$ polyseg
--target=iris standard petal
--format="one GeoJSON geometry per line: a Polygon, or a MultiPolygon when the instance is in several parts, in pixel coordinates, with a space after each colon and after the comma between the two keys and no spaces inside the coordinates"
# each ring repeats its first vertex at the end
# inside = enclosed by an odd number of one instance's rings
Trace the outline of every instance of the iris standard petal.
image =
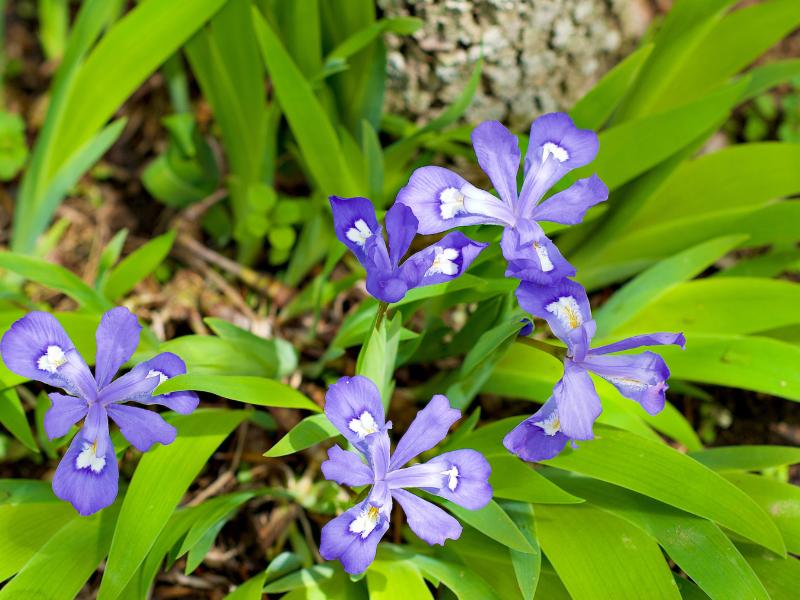
{"type": "Polygon", "coordinates": [[[519,229],[508,229],[504,231],[501,241],[501,249],[507,262],[506,277],[514,278],[534,283],[540,286],[550,286],[562,280],[575,275],[575,269],[563,256],[553,242],[542,233],[533,236],[532,240],[526,241],[519,229]]]}
{"type": "Polygon", "coordinates": [[[591,355],[601,355],[633,349],[645,346],[672,345],[676,345],[683,349],[685,346],[686,341],[683,333],[653,333],[634,336],[625,339],[618,342],[594,348],[590,352],[591,355]]]}
{"type": "Polygon", "coordinates": [[[445,168],[433,166],[427,166],[418,169],[413,172],[409,181],[398,193],[396,201],[411,208],[419,222],[418,233],[425,235],[439,233],[457,227],[481,224],[507,225],[513,223],[513,215],[509,206],[493,195],[470,184],[460,176],[445,168]]]}
{"type": "Polygon", "coordinates": [[[575,343],[575,338],[570,336],[570,332],[576,331],[592,320],[590,306],[585,289],[579,283],[569,280],[563,280],[552,286],[542,286],[526,281],[522,281],[516,291],[517,300],[522,308],[534,316],[546,320],[554,335],[569,346],[575,343]]]}
{"type": "Polygon", "coordinates": [[[441,481],[437,487],[424,487],[425,490],[442,497],[470,510],[477,510],[484,507],[491,500],[493,493],[492,487],[488,482],[491,472],[491,467],[486,459],[481,453],[471,449],[462,449],[444,453],[428,461],[427,465],[435,466],[441,477],[441,481]]]}
{"type": "Polygon", "coordinates": [[[427,248],[416,253],[407,259],[400,267],[400,273],[409,289],[429,285],[450,281],[459,277],[465,272],[476,257],[486,248],[489,244],[476,242],[466,237],[460,232],[451,232],[427,248]]]}
{"type": "Polygon", "coordinates": [[[66,387],[61,371],[66,361],[66,354],[74,345],[59,322],[49,313],[37,311],[30,313],[13,323],[0,342],[0,353],[7,367],[18,375],[57,387],[66,387]]]}
{"type": "Polygon", "coordinates": [[[405,490],[397,489],[392,492],[392,496],[401,506],[406,516],[407,523],[413,532],[421,539],[430,545],[443,545],[447,539],[458,539],[462,532],[462,527],[457,520],[441,508],[405,490]]]}
{"type": "Polygon", "coordinates": [[[391,421],[388,425],[375,433],[367,435],[364,441],[364,454],[371,469],[373,478],[375,482],[382,482],[385,478],[389,469],[390,455],[390,440],[387,430],[391,425],[391,421]]]}
{"type": "Polygon", "coordinates": [[[72,426],[86,416],[89,408],[87,402],[82,398],[62,394],[53,392],[48,394],[52,404],[45,414],[43,424],[48,437],[52,440],[63,436],[67,434],[72,426]]]}
{"type": "Polygon", "coordinates": [[[581,363],[584,367],[600,376],[614,385],[622,395],[641,404],[645,411],[652,415],[659,413],[665,406],[665,394],[670,371],[662,357],[655,353],[647,351],[637,355],[621,355],[615,356],[607,355],[589,356],[581,363]]]}
{"type": "Polygon", "coordinates": [[[578,180],[565,190],[554,195],[534,208],[531,217],[537,221],[546,221],[569,225],[579,224],[583,219],[587,210],[593,206],[608,199],[609,190],[596,174],[588,178],[578,180]]]}
{"type": "Polygon", "coordinates": [[[324,412],[328,418],[344,437],[363,452],[366,447],[364,440],[368,435],[380,431],[385,425],[385,418],[379,390],[371,380],[363,376],[343,377],[328,388],[324,412]]]}
{"type": "Polygon", "coordinates": [[[355,453],[344,450],[337,444],[328,449],[328,459],[321,464],[321,469],[326,479],[330,481],[334,481],[342,485],[347,485],[351,487],[357,487],[367,485],[373,483],[373,475],[371,470],[355,453]]]}
{"type": "Polygon", "coordinates": [[[119,404],[112,404],[107,407],[108,414],[119,427],[122,434],[135,448],[142,452],[149,450],[155,442],[167,445],[174,441],[177,433],[175,427],[168,423],[157,413],[147,409],[119,404]]]}
{"type": "Polygon", "coordinates": [[[392,470],[401,467],[420,454],[432,448],[446,436],[450,428],[461,416],[461,412],[457,409],[452,408],[448,399],[443,395],[435,395],[423,409],[418,412],[408,429],[398,443],[392,456],[388,469],[392,470]]]}
{"type": "Polygon", "coordinates": [[[83,428],[80,433],[83,435],[85,441],[95,446],[95,451],[98,456],[103,456],[106,451],[106,444],[110,444],[108,417],[105,407],[98,403],[94,403],[89,406],[83,428]]]}
{"type": "Polygon", "coordinates": [[[568,359],[565,362],[564,376],[555,386],[553,395],[556,403],[561,431],[571,440],[586,440],[593,439],[593,424],[602,412],[602,406],[590,376],[583,368],[568,359]]]}
{"type": "MultiPolygon", "coordinates": [[[[176,355],[170,352],[165,352],[157,355],[151,359],[136,366],[131,372],[143,373],[147,378],[156,378],[159,384],[178,375],[185,374],[187,370],[184,361],[176,355]]],[[[136,398],[137,402],[148,405],[159,404],[181,414],[189,414],[195,410],[200,402],[196,393],[192,391],[177,391],[164,394],[136,398]]]]}
{"type": "Polygon", "coordinates": [[[95,377],[98,389],[105,387],[113,378],[121,366],[130,359],[139,343],[140,333],[142,328],[137,319],[126,307],[115,307],[104,314],[96,331],[96,344],[95,377]]]}
{"type": "Polygon", "coordinates": [[[482,123],[473,129],[471,136],[473,147],[479,164],[482,169],[489,177],[498,194],[507,205],[513,206],[517,198],[517,174],[521,157],[518,140],[507,128],[497,121],[488,121],[482,123]]]}
{"type": "Polygon", "coordinates": [[[98,452],[99,445],[94,445],[86,440],[82,431],[75,436],[56,470],[53,480],[53,491],[58,498],[70,502],[79,513],[84,516],[90,515],[114,503],[118,489],[118,468],[114,451],[106,427],[105,434],[106,438],[103,442],[104,452],[98,452]]]}
{"type": "Polygon", "coordinates": [[[366,198],[360,197],[346,198],[331,195],[330,200],[333,216],[335,234],[342,243],[347,246],[364,266],[365,254],[364,248],[366,242],[369,238],[380,234],[380,230],[372,203],[366,198]]]}
{"type": "Polygon", "coordinates": [[[359,574],[366,570],[374,560],[378,544],[388,529],[391,505],[378,507],[365,500],[327,523],[321,530],[320,555],[327,560],[339,560],[347,574],[359,574]]]}
{"type": "Polygon", "coordinates": [[[419,222],[415,216],[411,208],[401,203],[395,203],[387,212],[384,219],[389,245],[389,254],[392,267],[396,268],[410,246],[413,239],[416,235],[419,222]]]}
{"type": "Polygon", "coordinates": [[[153,390],[159,385],[160,381],[158,377],[148,376],[146,371],[140,368],[136,368],[113,381],[101,390],[98,396],[99,402],[105,405],[129,401],[142,402],[150,398],[153,390]]]}
{"type": "Polygon", "coordinates": [[[551,397],[536,413],[523,421],[504,437],[503,444],[506,449],[523,460],[530,462],[536,462],[553,458],[561,452],[567,443],[568,439],[561,430],[555,398],[551,397]]]}
{"type": "Polygon", "coordinates": [[[534,120],[531,126],[528,149],[526,154],[525,163],[526,177],[533,170],[544,163],[548,158],[553,157],[561,166],[565,173],[573,169],[581,167],[593,161],[599,149],[599,143],[597,135],[594,131],[580,129],[576,127],[570,117],[565,113],[548,113],[534,120]]]}

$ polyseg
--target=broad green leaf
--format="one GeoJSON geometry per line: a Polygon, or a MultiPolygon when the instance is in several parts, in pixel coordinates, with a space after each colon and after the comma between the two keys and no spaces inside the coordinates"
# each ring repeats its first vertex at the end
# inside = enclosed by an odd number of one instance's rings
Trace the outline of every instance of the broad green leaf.
{"type": "Polygon", "coordinates": [[[267,377],[276,376],[276,367],[273,353],[265,353],[252,344],[244,344],[229,337],[219,337],[207,335],[186,335],[168,341],[160,345],[160,351],[170,351],[180,356],[187,364],[189,373],[193,375],[203,375],[224,376],[241,375],[267,377]]]}
{"type": "Polygon", "coordinates": [[[197,411],[191,415],[174,417],[171,422],[178,429],[178,436],[172,444],[154,448],[143,456],[135,472],[123,502],[98,596],[99,600],[116,598],[124,589],[142,563],[182,497],[209,457],[229,434],[246,416],[246,412],[215,409],[197,411]]]}
{"type": "Polygon", "coordinates": [[[532,506],[521,502],[509,502],[505,501],[501,505],[534,549],[534,553],[524,553],[514,550],[510,550],[511,557],[518,584],[524,600],[532,600],[536,591],[541,567],[541,552],[535,530],[534,510],[532,506]]]}
{"type": "Polygon", "coordinates": [[[788,551],[794,554],[800,554],[800,489],[796,486],[762,476],[745,473],[724,473],[726,478],[753,498],[774,520],[782,534],[788,551]]]}
{"type": "Polygon", "coordinates": [[[713,239],[692,247],[661,261],[640,274],[613,294],[607,302],[593,313],[597,326],[597,337],[603,337],[617,331],[647,306],[658,299],[675,285],[701,273],[715,261],[739,245],[745,238],[741,236],[726,236],[713,239]]]}
{"type": "Polygon", "coordinates": [[[409,598],[424,600],[433,598],[419,570],[413,563],[403,560],[382,560],[378,558],[370,566],[366,575],[370,600],[405,600],[409,598]]]}
{"type": "Polygon", "coordinates": [[[356,373],[366,377],[375,383],[381,393],[384,409],[388,409],[394,387],[393,379],[402,324],[402,315],[398,312],[391,319],[385,317],[377,328],[373,327],[369,332],[359,355],[356,368],[356,373]]]}
{"type": "Polygon", "coordinates": [[[739,547],[742,553],[758,575],[769,593],[772,600],[795,600],[797,596],[797,583],[800,578],[800,559],[791,556],[784,559],[778,558],[759,547],[747,544],[740,544],[739,547]]]}
{"type": "Polygon", "coordinates": [[[266,378],[242,376],[208,375],[199,375],[188,374],[177,376],[166,381],[158,387],[155,393],[160,394],[183,390],[191,390],[210,393],[236,401],[262,406],[305,409],[317,412],[322,411],[319,407],[297,390],[285,384],[266,378]]]}
{"type": "Polygon", "coordinates": [[[225,596],[225,600],[261,600],[263,596],[263,589],[267,574],[266,570],[240,585],[232,592],[225,596]]]}
{"type": "Polygon", "coordinates": [[[723,470],[743,470],[748,471],[761,470],[779,466],[790,465],[800,463],[800,448],[788,446],[772,446],[739,445],[727,447],[715,447],[689,453],[692,458],[710,468],[718,471],[723,470]]]}
{"type": "Polygon", "coordinates": [[[308,82],[294,63],[271,27],[254,7],[253,16],[256,35],[276,95],[303,156],[308,158],[307,167],[324,194],[355,195],[356,189],[334,128],[314,94],[308,82]]]}
{"type": "Polygon", "coordinates": [[[577,450],[568,449],[544,464],[590,476],[634,491],[697,515],[710,519],[780,554],[784,554],[784,544],[779,532],[766,513],[750,498],[715,472],[664,444],[650,441],[623,431],[599,425],[595,427],[595,439],[583,442],[577,450]]]}
{"type": "Polygon", "coordinates": [[[322,414],[315,414],[305,418],[296,425],[263,456],[274,458],[294,453],[312,446],[338,435],[336,428],[331,424],[326,415],[322,414]]]}
{"type": "Polygon", "coordinates": [[[287,376],[297,368],[297,351],[288,341],[278,338],[266,339],[222,319],[207,316],[204,321],[218,336],[232,342],[238,347],[247,347],[257,354],[265,363],[274,365],[274,373],[269,375],[277,378],[287,376]]]}
{"type": "Polygon", "coordinates": [[[793,79],[800,75],[800,59],[791,59],[771,62],[754,68],[748,71],[749,79],[748,87],[743,98],[749,100],[762,94],[772,88],[780,84],[793,79]]]}
{"type": "Polygon", "coordinates": [[[765,600],[769,598],[760,581],[728,537],[714,524],[705,519],[692,515],[627,490],[589,478],[564,475],[554,472],[554,480],[577,494],[583,494],[591,504],[622,518],[643,530],[657,540],[673,561],[712,598],[755,598],[765,600]]]}
{"type": "Polygon", "coordinates": [[[39,551],[42,546],[67,524],[77,518],[77,513],[69,504],[62,502],[32,500],[34,501],[18,504],[4,503],[0,505],[0,530],[4,531],[0,539],[0,581],[3,581],[18,571],[39,551]]]}
{"type": "Polygon", "coordinates": [[[0,506],[5,506],[34,503],[63,503],[53,494],[51,483],[46,481],[27,479],[0,479],[0,506]]]}
{"type": "Polygon", "coordinates": [[[39,449],[35,441],[22,404],[16,392],[13,388],[9,388],[0,392],[0,423],[18,440],[27,448],[32,451],[38,453],[39,449]]]}
{"type": "Polygon", "coordinates": [[[455,593],[460,600],[490,600],[497,597],[490,586],[481,578],[471,572],[463,566],[420,554],[414,553],[408,559],[419,567],[427,578],[440,582],[455,593]]]}
{"type": "Polygon", "coordinates": [[[667,348],[659,349],[670,368],[673,377],[699,383],[708,383],[758,391],[800,402],[800,372],[795,368],[800,362],[800,348],[795,345],[765,337],[747,336],[699,334],[690,335],[686,350],[667,348]]]}
{"type": "Polygon", "coordinates": [[[226,517],[237,509],[243,504],[255,496],[255,492],[239,492],[217,497],[204,503],[209,504],[208,509],[199,519],[195,520],[182,542],[176,556],[181,556],[187,552],[200,542],[206,532],[219,522],[224,522],[226,517]]]}
{"type": "Polygon", "coordinates": [[[269,594],[287,592],[299,588],[308,586],[331,579],[336,573],[340,571],[329,564],[316,565],[297,571],[267,584],[263,591],[269,594]]]}
{"type": "Polygon", "coordinates": [[[621,62],[604,75],[596,85],[578,101],[569,112],[570,116],[578,127],[598,130],[606,122],[636,79],[642,66],[649,56],[653,49],[653,44],[646,44],[629,55],[621,62]]]}
{"type": "Polygon", "coordinates": [[[57,264],[51,263],[41,259],[9,252],[0,252],[0,268],[9,270],[27,279],[65,294],[87,309],[97,312],[103,312],[111,308],[111,304],[72,272],[57,264]]]}
{"type": "Polygon", "coordinates": [[[490,482],[494,491],[494,497],[533,503],[551,503],[562,504],[581,503],[582,499],[566,492],[543,476],[529,465],[515,457],[507,454],[491,455],[487,457],[492,467],[490,482]]]}
{"type": "Polygon", "coordinates": [[[103,294],[111,301],[117,300],[129,292],[142,280],[156,269],[168,255],[175,238],[175,231],[171,231],[151,240],[128,255],[115,267],[111,270],[102,289],[103,294]]]}
{"type": "Polygon", "coordinates": [[[484,508],[477,510],[469,510],[441,498],[425,494],[425,497],[445,507],[464,523],[473,527],[480,532],[509,548],[523,552],[530,553],[536,552],[510,518],[495,501],[491,501],[484,508]]]}
{"type": "Polygon", "coordinates": [[[732,335],[750,334],[795,324],[800,321],[800,315],[794,308],[800,305],[800,284],[787,281],[740,277],[707,278],[681,283],[663,293],[617,330],[617,336],[623,337],[649,331],[684,331],[690,341],[694,332],[732,335]]]}
{"type": "Polygon", "coordinates": [[[645,589],[649,599],[664,598],[679,599],[680,595],[667,565],[655,541],[639,529],[620,518],[585,504],[569,506],[538,506],[536,513],[536,528],[543,551],[574,599],[601,600],[640,599],[645,589]]]}
{"type": "Polygon", "coordinates": [[[119,509],[119,502],[89,517],[74,518],[50,538],[21,570],[0,592],[0,599],[37,598],[75,598],[105,557],[111,541],[119,509]]]}

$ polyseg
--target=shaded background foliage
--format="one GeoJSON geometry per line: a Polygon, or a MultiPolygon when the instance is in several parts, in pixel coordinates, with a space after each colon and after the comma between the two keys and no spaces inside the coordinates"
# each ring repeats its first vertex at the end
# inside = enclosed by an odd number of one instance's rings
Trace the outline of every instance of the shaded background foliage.
{"type": "MultiPolygon", "coordinates": [[[[260,597],[262,589],[289,597],[390,597],[399,589],[422,597],[632,598],[644,588],[654,597],[793,597],[799,569],[797,449],[750,447],[703,450],[704,444],[798,444],[799,401],[797,0],[683,0],[668,14],[654,9],[652,26],[636,43],[623,31],[624,60],[584,96],[520,70],[520,98],[544,83],[554,85],[551,98],[524,109],[524,101],[495,116],[508,118],[519,134],[540,110],[567,109],[580,126],[600,129],[601,151],[594,168],[613,190],[608,206],[591,212],[586,224],[557,236],[593,302],[602,339],[666,328],[687,331],[687,352],[663,352],[673,372],[668,410],[645,419],[605,386],[597,385],[606,406],[600,438],[532,470],[500,450],[499,439],[559,377],[557,363],[513,341],[521,315],[489,250],[465,278],[447,286],[415,291],[397,306],[385,328],[367,337],[376,305],[362,291],[363,274],[333,239],[326,200],[328,193],[367,195],[386,208],[415,165],[474,161],[462,117],[479,120],[496,99],[507,105],[493,78],[504,59],[486,42],[484,63],[472,45],[450,81],[434,65],[447,56],[425,49],[430,23],[422,2],[199,0],[189,3],[58,0],[6,3],[4,111],[0,119],[3,330],[26,310],[50,306],[86,356],[93,355],[93,330],[104,309],[123,301],[149,325],[137,356],[178,352],[190,366],[185,385],[203,392],[205,410],[191,417],[171,417],[181,434],[175,443],[141,457],[118,443],[123,479],[130,484],[118,504],[86,520],[54,500],[48,484],[64,441],[44,437],[40,421],[49,403],[36,387],[1,368],[0,597],[260,597]],[[384,390],[394,390],[390,412],[397,430],[405,430],[420,402],[441,391],[467,416],[443,448],[476,447],[489,454],[498,502],[468,524],[460,540],[435,551],[415,546],[399,523],[366,578],[353,583],[335,565],[319,564],[318,529],[343,506],[349,495],[320,479],[324,448],[315,444],[335,434],[319,412],[326,384],[343,374],[370,374],[384,390]],[[442,86],[431,113],[422,113],[398,91],[396,55],[406,58],[406,75],[429,61],[442,86]]],[[[608,9],[577,19],[552,2],[553,28],[603,23],[608,9]]],[[[569,68],[598,53],[595,39],[563,47],[569,68]]],[[[500,15],[516,3],[475,3],[474,9],[503,32],[500,15]]],[[[515,58],[545,59],[527,46],[513,50],[515,58]]],[[[612,50],[599,50],[598,64],[612,65],[612,50]]],[[[494,242],[492,230],[474,230],[475,237],[494,242]]],[[[644,6],[614,2],[614,11],[644,6]]]]}

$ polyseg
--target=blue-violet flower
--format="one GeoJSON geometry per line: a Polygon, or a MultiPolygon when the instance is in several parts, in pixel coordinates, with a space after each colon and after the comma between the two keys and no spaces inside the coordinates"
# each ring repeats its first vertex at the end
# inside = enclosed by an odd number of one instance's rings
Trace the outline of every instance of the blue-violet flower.
{"type": "Polygon", "coordinates": [[[458,521],[442,509],[410,492],[406,488],[418,488],[451,501],[470,510],[481,509],[492,499],[492,489],[488,482],[491,468],[484,456],[475,450],[463,449],[444,453],[426,462],[402,467],[420,454],[432,448],[445,437],[451,425],[460,418],[460,411],[451,407],[446,396],[436,395],[417,415],[391,454],[388,432],[392,424],[386,422],[379,392],[374,383],[364,376],[342,378],[328,389],[324,414],[366,460],[366,465],[355,452],[347,451],[336,445],[328,450],[328,459],[321,466],[326,478],[351,487],[372,486],[365,499],[325,525],[322,531],[320,553],[327,560],[339,560],[348,574],[362,573],[374,560],[379,541],[388,529],[393,500],[398,502],[404,511],[411,530],[428,544],[444,544],[445,540],[458,538],[463,530],[458,521]]]}
{"type": "Polygon", "coordinates": [[[71,503],[81,515],[90,515],[113,503],[118,491],[118,465],[109,434],[109,417],[118,425],[123,436],[140,451],[147,451],[156,441],[167,445],[175,439],[176,429],[155,412],[123,404],[129,400],[147,405],[159,404],[183,414],[191,413],[199,403],[195,392],[183,391],[152,397],[153,389],[167,379],[186,372],[185,363],[173,353],[162,353],[136,366],[128,373],[114,380],[116,372],[133,354],[139,342],[141,328],[135,316],[122,306],[105,312],[96,331],[96,355],[94,376],[60,323],[48,312],[32,312],[15,322],[0,341],[0,353],[7,367],[18,375],[63,389],[67,394],[49,393],[52,404],[44,416],[45,431],[51,440],[66,435],[74,424],[84,418],[83,427],[75,436],[57,468],[53,481],[53,489],[56,496],[71,503]]]}

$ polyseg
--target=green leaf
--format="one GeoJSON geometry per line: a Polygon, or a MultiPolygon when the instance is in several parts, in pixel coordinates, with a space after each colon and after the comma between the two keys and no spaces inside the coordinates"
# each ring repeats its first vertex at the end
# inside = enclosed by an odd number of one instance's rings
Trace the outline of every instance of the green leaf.
{"type": "Polygon", "coordinates": [[[519,502],[509,502],[505,501],[501,505],[517,526],[523,535],[534,549],[534,553],[524,553],[514,550],[510,550],[511,557],[518,584],[524,600],[532,600],[536,591],[541,567],[541,551],[535,529],[534,511],[532,506],[519,502]]]}
{"type": "Polygon", "coordinates": [[[779,532],[766,513],[750,498],[715,472],[664,444],[647,440],[629,433],[600,425],[595,428],[595,439],[583,442],[579,449],[566,451],[556,458],[544,462],[548,465],[586,475],[635,491],[686,511],[712,520],[780,554],[784,554],[784,544],[779,532]]]}
{"type": "Polygon", "coordinates": [[[653,50],[653,44],[646,44],[634,51],[602,77],[598,83],[576,103],[569,112],[570,116],[578,127],[598,130],[606,122],[636,79],[643,65],[653,50]]]}
{"type": "Polygon", "coordinates": [[[800,554],[800,489],[796,486],[762,476],[745,473],[724,473],[725,477],[755,500],[774,520],[782,534],[788,551],[794,554],[800,554]]]}
{"type": "Polygon", "coordinates": [[[784,559],[777,558],[773,555],[759,547],[740,543],[739,547],[742,553],[758,575],[769,593],[772,600],[795,600],[797,593],[797,583],[800,578],[800,559],[791,556],[784,559]]]}
{"type": "Polygon", "coordinates": [[[402,324],[402,315],[398,312],[390,319],[385,317],[377,328],[373,327],[369,330],[368,337],[360,351],[356,367],[356,373],[366,377],[375,383],[381,393],[384,409],[388,409],[394,385],[393,379],[402,324]]]}
{"type": "Polygon", "coordinates": [[[379,558],[370,565],[366,576],[370,600],[405,600],[409,598],[424,600],[433,598],[425,583],[424,579],[418,569],[413,563],[403,560],[383,560],[379,558]]]}
{"type": "Polygon", "coordinates": [[[748,100],[752,99],[762,94],[772,88],[780,84],[800,76],[800,59],[790,59],[771,62],[754,68],[748,72],[749,78],[749,83],[744,98],[748,100]]]}
{"type": "Polygon", "coordinates": [[[588,478],[565,475],[553,472],[554,480],[574,493],[581,494],[595,506],[623,518],[655,538],[672,560],[712,598],[757,598],[761,600],[768,600],[768,596],[760,581],[728,537],[714,524],[705,519],[686,513],[627,490],[588,478]]]}
{"type": "Polygon", "coordinates": [[[442,583],[455,593],[459,600],[490,600],[498,597],[485,581],[463,566],[420,554],[414,553],[408,559],[419,567],[427,578],[442,583]]]}
{"type": "Polygon", "coordinates": [[[297,351],[288,341],[278,338],[266,339],[234,325],[227,321],[212,317],[207,317],[203,320],[217,335],[233,343],[239,348],[245,347],[249,349],[266,363],[273,366],[273,372],[267,376],[278,378],[287,376],[297,368],[297,351]]]}
{"type": "Polygon", "coordinates": [[[143,456],[135,472],[123,502],[98,596],[99,600],[116,598],[124,589],[142,563],[182,497],[209,457],[238,424],[246,417],[246,412],[208,409],[197,411],[191,415],[176,417],[170,421],[178,429],[178,436],[172,444],[154,448],[143,456]]]}
{"type": "Polygon", "coordinates": [[[253,16],[256,35],[275,93],[303,156],[307,158],[306,166],[324,194],[356,195],[357,191],[340,145],[337,135],[324,110],[315,96],[308,82],[294,63],[271,27],[254,7],[253,16]]]}
{"type": "Polygon", "coordinates": [[[425,498],[445,507],[464,523],[474,528],[485,535],[511,549],[534,554],[535,550],[530,544],[511,519],[495,501],[490,501],[484,508],[477,510],[469,510],[436,496],[425,494],[425,498]]]}
{"type": "Polygon", "coordinates": [[[542,548],[574,600],[639,599],[644,589],[649,599],[663,598],[680,599],[676,585],[656,543],[648,535],[626,521],[586,504],[569,506],[538,506],[536,513],[536,528],[542,548]]]}
{"type": "Polygon", "coordinates": [[[687,249],[656,264],[640,274],[616,292],[612,296],[599,310],[595,310],[593,315],[597,324],[597,336],[601,338],[614,333],[647,306],[658,299],[675,285],[701,273],[715,261],[739,245],[745,236],[727,236],[713,239],[687,249]]]}
{"type": "Polygon", "coordinates": [[[39,449],[35,441],[22,404],[16,392],[13,388],[9,388],[0,392],[0,423],[18,440],[27,448],[32,451],[38,453],[39,449]]]}
{"type": "Polygon", "coordinates": [[[35,598],[75,598],[105,557],[110,544],[119,509],[119,502],[90,517],[74,518],[51,537],[22,569],[0,592],[0,599],[35,598]]]}
{"type": "Polygon", "coordinates": [[[128,255],[115,267],[110,272],[102,289],[103,294],[111,301],[117,300],[129,292],[142,280],[159,266],[170,252],[175,238],[175,231],[170,231],[151,240],[128,255]]]}
{"type": "Polygon", "coordinates": [[[37,283],[65,294],[87,309],[97,312],[103,312],[111,308],[111,304],[72,272],[59,265],[37,258],[9,252],[0,252],[0,268],[6,269],[37,283]]]}
{"type": "Polygon", "coordinates": [[[690,452],[689,456],[708,467],[715,470],[744,470],[748,471],[761,470],[775,467],[800,463],[800,448],[785,446],[772,446],[740,445],[738,446],[710,448],[694,452],[690,452]]]}
{"type": "Polygon", "coordinates": [[[533,503],[544,503],[569,504],[582,502],[582,499],[566,492],[543,476],[529,465],[506,453],[505,455],[491,455],[487,457],[492,467],[490,482],[494,491],[494,497],[533,503]]]}
{"type": "Polygon", "coordinates": [[[11,181],[23,166],[27,158],[28,152],[25,135],[25,122],[19,115],[0,110],[0,181],[11,181]]]}
{"type": "Polygon", "coordinates": [[[264,571],[240,585],[232,592],[225,597],[225,600],[261,600],[263,596],[262,590],[267,576],[267,571],[264,571]]]}
{"type": "Polygon", "coordinates": [[[274,458],[291,454],[310,447],[339,434],[324,414],[317,414],[306,417],[296,425],[263,456],[274,458]]]}
{"type": "Polygon", "coordinates": [[[205,534],[220,522],[224,523],[240,506],[255,496],[255,492],[249,491],[228,494],[214,498],[204,503],[205,511],[192,525],[180,545],[180,549],[176,552],[176,557],[180,557],[201,542],[205,534]]]}
{"type": "Polygon", "coordinates": [[[273,361],[274,353],[262,353],[261,349],[253,344],[244,344],[228,336],[220,337],[205,335],[188,335],[179,337],[161,344],[160,350],[173,352],[183,358],[187,364],[190,374],[223,376],[240,375],[270,377],[276,376],[276,365],[273,361]]]}
{"type": "MultiPolygon", "coordinates": [[[[18,504],[7,503],[5,497],[0,507],[0,529],[4,532],[0,538],[0,582],[6,579],[18,571],[62,528],[77,517],[75,510],[68,504],[63,502],[56,502],[48,486],[47,493],[53,500],[41,501],[37,498],[18,504]]],[[[18,496],[19,501],[24,500],[18,496]]]]}
{"type": "Polygon", "coordinates": [[[210,393],[236,401],[262,406],[305,409],[321,413],[321,408],[315,404],[300,392],[285,384],[266,378],[242,376],[208,375],[200,375],[186,374],[174,377],[166,381],[158,387],[154,393],[161,394],[183,390],[191,390],[210,393]]]}

